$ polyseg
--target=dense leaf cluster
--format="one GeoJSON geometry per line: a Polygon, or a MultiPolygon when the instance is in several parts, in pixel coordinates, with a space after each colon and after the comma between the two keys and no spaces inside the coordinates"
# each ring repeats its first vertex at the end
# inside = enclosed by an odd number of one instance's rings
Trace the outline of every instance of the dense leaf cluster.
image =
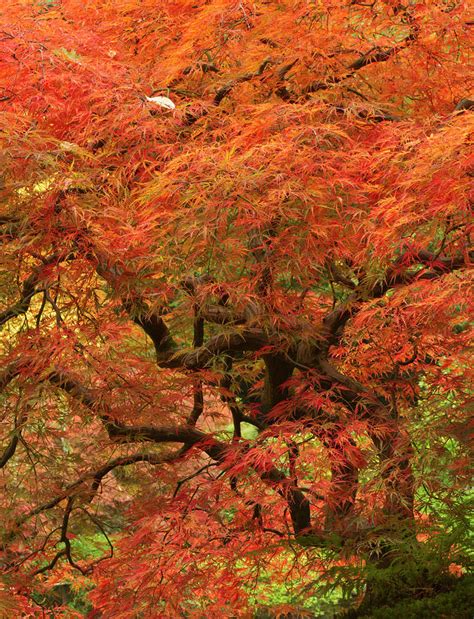
{"type": "Polygon", "coordinates": [[[291,612],[368,617],[468,617],[468,535],[470,329],[473,100],[468,97],[471,21],[464,0],[314,2],[307,0],[10,0],[0,8],[0,171],[1,481],[0,512],[4,582],[0,591],[0,615],[19,616],[160,617],[244,617],[291,612]]]}

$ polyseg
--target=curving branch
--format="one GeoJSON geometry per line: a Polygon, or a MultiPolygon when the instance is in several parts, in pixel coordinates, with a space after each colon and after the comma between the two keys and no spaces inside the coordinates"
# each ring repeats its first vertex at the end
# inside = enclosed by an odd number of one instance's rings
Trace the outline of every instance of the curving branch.
{"type": "Polygon", "coordinates": [[[265,58],[262,62],[256,71],[242,75],[231,80],[219,88],[214,97],[214,105],[218,106],[222,101],[225,97],[229,95],[233,88],[237,85],[251,80],[262,75],[265,70],[273,61],[269,58],[265,58]]]}
{"type": "Polygon", "coordinates": [[[339,76],[333,76],[324,82],[319,80],[311,83],[303,90],[303,94],[308,94],[328,89],[354,76],[357,72],[366,67],[373,64],[385,62],[413,43],[418,38],[418,28],[413,19],[405,10],[406,17],[407,21],[411,23],[411,31],[400,43],[387,48],[383,48],[376,46],[364,54],[361,54],[359,58],[347,66],[344,74],[339,76]]]}
{"type": "Polygon", "coordinates": [[[42,291],[36,288],[39,281],[39,277],[37,272],[35,272],[24,281],[20,298],[16,303],[0,313],[0,326],[4,324],[10,320],[27,312],[29,308],[33,296],[42,291]]]}
{"type": "Polygon", "coordinates": [[[46,266],[62,260],[63,258],[55,254],[43,260],[43,264],[34,269],[33,273],[24,281],[20,298],[16,303],[0,313],[0,326],[12,319],[26,313],[29,309],[32,298],[37,294],[43,291],[43,287],[38,287],[41,281],[42,269],[46,266]]]}
{"type": "Polygon", "coordinates": [[[160,456],[155,454],[141,453],[137,453],[126,456],[124,456],[113,459],[103,466],[97,469],[89,471],[67,486],[64,491],[48,501],[34,508],[20,518],[17,522],[17,527],[31,518],[45,511],[49,511],[68,498],[78,498],[83,494],[85,494],[88,503],[92,500],[103,478],[113,470],[118,467],[127,466],[143,462],[153,465],[158,465],[170,462],[179,457],[179,453],[165,456],[160,456]],[[90,487],[87,492],[83,493],[82,486],[88,482],[92,482],[90,487]]]}
{"type": "Polygon", "coordinates": [[[8,445],[0,457],[0,469],[4,467],[7,463],[14,455],[16,451],[21,435],[22,427],[28,418],[28,414],[25,410],[19,417],[15,422],[12,434],[13,435],[8,445]]]}
{"type": "Polygon", "coordinates": [[[0,392],[13,380],[20,374],[20,363],[17,361],[8,365],[0,375],[0,392]]]}
{"type": "MultiPolygon", "coordinates": [[[[137,315],[132,315],[133,322],[142,328],[144,332],[148,335],[153,342],[158,360],[166,360],[178,348],[172,337],[166,324],[162,318],[156,314],[149,314],[143,312],[137,315]]],[[[125,306],[127,310],[131,313],[129,308],[125,306]]]]}
{"type": "Polygon", "coordinates": [[[474,100],[467,98],[462,98],[456,105],[454,109],[455,112],[473,111],[474,109],[474,100]]]}
{"type": "Polygon", "coordinates": [[[327,350],[339,341],[346,323],[361,309],[364,302],[369,299],[375,299],[383,297],[390,289],[405,285],[409,285],[420,280],[431,280],[439,278],[443,275],[468,266],[469,261],[474,261],[474,251],[469,252],[469,256],[440,257],[427,250],[405,251],[401,256],[394,260],[387,270],[383,279],[367,286],[367,282],[363,279],[346,301],[342,303],[329,313],[323,320],[323,325],[327,342],[327,350]],[[428,270],[409,271],[409,268],[420,264],[428,270]]]}
{"type": "MultiPolygon", "coordinates": [[[[13,456],[15,454],[17,446],[21,436],[21,428],[27,418],[27,414],[25,411],[15,422],[13,431],[13,435],[8,445],[0,457],[0,469],[4,467],[13,456]]],[[[20,362],[14,362],[7,366],[0,376],[0,392],[13,380],[20,374],[20,362]]]]}
{"type": "MultiPolygon", "coordinates": [[[[204,334],[194,341],[194,350],[181,350],[171,334],[169,329],[161,315],[155,312],[150,312],[147,305],[141,298],[133,302],[125,300],[122,305],[135,324],[142,328],[154,344],[158,366],[165,368],[173,368],[187,370],[197,370],[206,367],[214,357],[223,354],[235,354],[245,352],[254,352],[271,344],[265,332],[260,329],[249,329],[227,334],[221,334],[211,338],[207,342],[203,342],[204,334]]],[[[206,320],[222,324],[231,323],[235,325],[243,323],[251,316],[253,308],[249,307],[248,312],[240,316],[233,314],[229,308],[223,305],[201,308],[198,303],[194,304],[196,325],[203,325],[202,321],[206,320]]],[[[106,261],[100,261],[96,266],[97,273],[107,281],[113,285],[115,275],[112,269],[106,265],[106,261]]],[[[194,296],[196,292],[196,285],[203,282],[193,278],[188,278],[182,282],[183,288],[190,294],[194,296]]]]}
{"type": "MultiPolygon", "coordinates": [[[[227,334],[220,334],[211,338],[206,342],[190,350],[179,350],[178,346],[172,337],[168,328],[162,317],[156,314],[148,314],[144,311],[134,316],[132,308],[127,308],[133,320],[149,336],[155,347],[157,362],[160,367],[193,370],[201,369],[207,366],[216,356],[224,354],[231,355],[246,352],[254,352],[271,344],[267,335],[262,329],[249,329],[227,334]]],[[[213,316],[214,321],[223,324],[232,321],[226,307],[219,307],[208,312],[199,310],[197,318],[203,320],[213,316]]]]}
{"type": "MultiPolygon", "coordinates": [[[[219,88],[215,94],[212,104],[217,108],[223,100],[229,95],[235,86],[241,83],[247,82],[262,75],[265,70],[273,61],[269,58],[265,58],[256,71],[244,74],[228,81],[219,88]]],[[[208,114],[208,109],[203,109],[198,113],[186,112],[185,117],[185,123],[188,125],[192,125],[200,119],[208,114]]]]}
{"type": "MultiPolygon", "coordinates": [[[[204,433],[193,426],[158,428],[151,426],[127,426],[115,421],[105,405],[88,389],[62,372],[54,372],[48,376],[49,381],[56,385],[98,414],[111,440],[116,442],[131,443],[146,441],[156,443],[174,442],[198,448],[223,467],[229,467],[228,458],[235,446],[217,440],[212,435],[204,433]]],[[[311,530],[310,504],[304,493],[293,485],[289,479],[280,470],[275,467],[263,470],[257,463],[250,465],[262,480],[275,486],[279,494],[287,501],[295,534],[300,535],[311,530]]]]}
{"type": "Polygon", "coordinates": [[[270,344],[267,334],[263,330],[254,328],[227,334],[220,334],[210,339],[202,346],[196,349],[189,351],[176,352],[170,355],[165,359],[159,360],[159,365],[168,368],[178,368],[190,370],[203,368],[209,364],[216,356],[224,354],[230,355],[247,352],[255,352],[270,344]]]}

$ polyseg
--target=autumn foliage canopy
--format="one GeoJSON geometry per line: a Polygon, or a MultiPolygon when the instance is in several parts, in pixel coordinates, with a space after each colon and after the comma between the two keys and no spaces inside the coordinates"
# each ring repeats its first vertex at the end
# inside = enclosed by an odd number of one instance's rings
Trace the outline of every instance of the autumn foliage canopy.
{"type": "MultiPolygon", "coordinates": [[[[464,0],[326,0],[9,0],[0,6],[0,275],[1,499],[3,583],[0,589],[0,615],[110,618],[249,617],[288,611],[321,613],[322,604],[351,616],[389,616],[396,605],[448,603],[466,580],[469,389],[470,210],[472,206],[474,102],[469,96],[470,57],[474,20],[464,0]]],[[[457,614],[394,615],[464,617],[458,598],[457,614]]]]}

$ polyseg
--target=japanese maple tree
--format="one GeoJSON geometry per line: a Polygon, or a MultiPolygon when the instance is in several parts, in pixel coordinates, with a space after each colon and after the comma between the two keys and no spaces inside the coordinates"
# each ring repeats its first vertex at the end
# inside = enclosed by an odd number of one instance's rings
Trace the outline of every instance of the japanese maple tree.
{"type": "Polygon", "coordinates": [[[2,441],[1,445],[4,584],[0,594],[0,615],[37,616],[56,605],[56,616],[133,617],[247,617],[267,607],[274,612],[316,607],[315,596],[332,589],[334,602],[354,616],[391,616],[386,608],[415,599],[421,606],[450,595],[466,577],[469,390],[470,211],[472,204],[474,102],[470,97],[470,37],[474,21],[464,0],[376,0],[372,2],[288,0],[9,0],[0,7],[0,172],[2,441]],[[88,607],[72,609],[56,592],[65,582],[74,591],[89,591],[88,607]]]}

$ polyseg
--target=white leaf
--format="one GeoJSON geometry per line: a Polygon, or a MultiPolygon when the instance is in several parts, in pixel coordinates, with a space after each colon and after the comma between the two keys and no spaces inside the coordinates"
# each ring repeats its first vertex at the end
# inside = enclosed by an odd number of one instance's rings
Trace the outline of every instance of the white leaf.
{"type": "Polygon", "coordinates": [[[158,96],[150,97],[146,96],[146,100],[149,102],[156,104],[166,109],[172,110],[176,107],[173,101],[167,97],[163,96],[158,96]]]}

